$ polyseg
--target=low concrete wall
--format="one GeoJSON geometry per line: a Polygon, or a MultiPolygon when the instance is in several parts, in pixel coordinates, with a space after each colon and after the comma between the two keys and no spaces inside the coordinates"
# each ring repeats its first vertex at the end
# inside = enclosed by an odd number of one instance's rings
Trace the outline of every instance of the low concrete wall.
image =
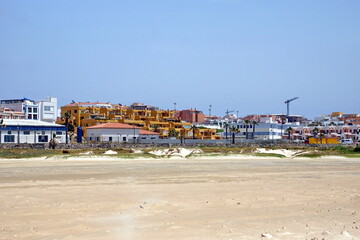
{"type": "MultiPolygon", "coordinates": [[[[222,140],[185,140],[185,143],[180,143],[180,140],[164,139],[160,141],[145,143],[85,143],[57,144],[55,149],[100,149],[123,148],[138,148],[167,147],[189,147],[193,148],[200,147],[252,147],[267,148],[271,147],[284,148],[309,148],[309,147],[325,149],[331,147],[338,146],[335,144],[315,144],[291,143],[284,141],[260,141],[248,140],[231,144],[230,141],[222,140]]],[[[0,149],[49,149],[49,143],[41,144],[15,144],[0,144],[0,149]]]]}
{"type": "Polygon", "coordinates": [[[48,144],[42,143],[33,144],[23,143],[18,144],[16,143],[8,143],[6,144],[0,144],[0,149],[44,149],[48,148],[48,144]]]}

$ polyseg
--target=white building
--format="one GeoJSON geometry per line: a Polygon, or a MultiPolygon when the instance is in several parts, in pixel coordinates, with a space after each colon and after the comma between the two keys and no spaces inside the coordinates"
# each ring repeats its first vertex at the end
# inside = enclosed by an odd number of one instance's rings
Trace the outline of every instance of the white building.
{"type": "Polygon", "coordinates": [[[293,139],[297,139],[304,140],[310,137],[314,137],[315,136],[319,137],[320,135],[323,137],[334,137],[340,139],[352,139],[356,141],[360,140],[360,125],[341,125],[335,126],[331,125],[333,126],[301,126],[293,127],[293,131],[291,133],[290,138],[293,139]]]}
{"type": "Polygon", "coordinates": [[[25,119],[34,120],[38,120],[53,123],[55,123],[57,116],[57,98],[51,97],[46,98],[48,99],[37,101],[31,100],[27,98],[19,99],[0,100],[0,108],[5,108],[15,112],[20,112],[25,115],[25,119]]]}
{"type": "Polygon", "coordinates": [[[66,127],[62,125],[45,122],[40,121],[36,120],[16,119],[0,119],[0,143],[46,143],[50,141],[54,136],[58,143],[66,143],[66,138],[65,134],[66,132],[66,127]]]}
{"type": "Polygon", "coordinates": [[[136,143],[142,140],[152,139],[154,140],[160,138],[158,133],[142,130],[138,127],[131,125],[120,123],[105,123],[86,128],[87,134],[86,140],[90,141],[101,142],[125,142],[136,143]]]}
{"type": "MultiPolygon", "coordinates": [[[[294,127],[294,125],[289,124],[269,123],[245,124],[244,122],[240,123],[241,122],[237,123],[229,123],[228,134],[228,138],[230,138],[232,134],[229,129],[233,128],[231,127],[235,127],[238,129],[238,133],[235,134],[236,138],[244,139],[267,140],[271,140],[282,139],[282,136],[287,134],[286,130],[290,127],[294,127]]],[[[223,132],[222,137],[226,138],[225,134],[227,133],[223,132]]]]}
{"type": "Polygon", "coordinates": [[[159,133],[154,132],[150,131],[142,130],[141,128],[140,133],[140,137],[139,135],[140,142],[144,140],[155,140],[159,139],[159,133]]]}
{"type": "Polygon", "coordinates": [[[344,121],[340,121],[339,118],[340,117],[324,116],[314,117],[314,122],[319,123],[324,126],[337,125],[344,125],[344,121]]]}
{"type": "Polygon", "coordinates": [[[53,123],[55,123],[56,120],[58,115],[57,100],[58,99],[53,97],[49,97],[44,100],[36,101],[37,105],[38,103],[39,115],[39,120],[42,121],[53,123]]]}

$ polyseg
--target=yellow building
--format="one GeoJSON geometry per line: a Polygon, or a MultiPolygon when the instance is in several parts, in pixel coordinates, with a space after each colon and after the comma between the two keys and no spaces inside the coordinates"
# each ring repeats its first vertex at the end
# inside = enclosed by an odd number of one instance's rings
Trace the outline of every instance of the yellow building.
{"type": "Polygon", "coordinates": [[[216,134],[216,129],[203,128],[199,128],[195,130],[195,135],[196,139],[221,139],[221,137],[220,136],[216,134]]]}
{"type": "MultiPolygon", "coordinates": [[[[56,122],[64,125],[66,117],[65,112],[70,115],[69,121],[70,129],[76,132],[76,127],[82,127],[84,131],[84,138],[87,134],[85,128],[97,125],[102,123],[115,122],[133,125],[137,126],[144,130],[158,132],[161,138],[165,138],[170,136],[170,133],[175,135],[177,137],[192,138],[191,124],[187,122],[183,122],[175,115],[175,111],[158,109],[154,107],[138,103],[133,104],[129,107],[120,105],[113,105],[109,103],[89,102],[72,103],[61,107],[61,118],[56,122]]],[[[220,138],[213,129],[200,129],[194,133],[197,139],[218,139],[220,138]]]]}
{"type": "Polygon", "coordinates": [[[334,117],[339,117],[343,115],[343,112],[331,112],[333,113],[329,116],[334,117]]]}

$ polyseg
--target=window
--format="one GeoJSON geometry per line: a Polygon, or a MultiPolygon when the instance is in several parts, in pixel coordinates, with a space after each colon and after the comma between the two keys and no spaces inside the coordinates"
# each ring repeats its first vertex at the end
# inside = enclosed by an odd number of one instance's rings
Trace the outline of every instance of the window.
{"type": "Polygon", "coordinates": [[[41,134],[44,135],[45,135],[45,131],[42,131],[41,134]]]}
{"type": "Polygon", "coordinates": [[[57,135],[62,135],[62,132],[61,131],[57,131],[56,134],[57,135]]]}
{"type": "Polygon", "coordinates": [[[151,137],[151,139],[156,139],[156,137],[151,137]]]}
{"type": "Polygon", "coordinates": [[[26,135],[30,135],[30,131],[24,131],[23,134],[26,135]]]}
{"type": "Polygon", "coordinates": [[[15,142],[15,135],[5,135],[4,138],[4,142],[15,142]]]}
{"type": "Polygon", "coordinates": [[[146,139],[146,137],[142,137],[141,139],[146,139]]]}
{"type": "Polygon", "coordinates": [[[11,131],[8,131],[8,134],[11,134],[11,131]]]}
{"type": "Polygon", "coordinates": [[[109,137],[109,142],[112,142],[112,137],[109,137]]]}
{"type": "Polygon", "coordinates": [[[37,120],[38,119],[38,115],[36,114],[34,114],[33,117],[33,119],[37,120]]]}
{"type": "Polygon", "coordinates": [[[30,114],[28,114],[28,119],[32,119],[32,115],[30,114]]]}
{"type": "Polygon", "coordinates": [[[31,113],[32,113],[32,108],[30,107],[28,107],[28,112],[31,113]]]}
{"type": "Polygon", "coordinates": [[[37,113],[38,111],[37,112],[38,109],[37,108],[33,108],[33,113],[37,113]]]}
{"type": "Polygon", "coordinates": [[[38,142],[48,142],[48,136],[46,135],[42,135],[38,136],[38,142]]]}
{"type": "Polygon", "coordinates": [[[51,106],[44,106],[44,111],[50,112],[48,111],[53,111],[53,107],[51,106]]]}
{"type": "Polygon", "coordinates": [[[123,137],[123,141],[126,141],[126,137],[123,137]]]}
{"type": "Polygon", "coordinates": [[[74,113],[77,113],[79,111],[75,110],[74,109],[74,113]]]}

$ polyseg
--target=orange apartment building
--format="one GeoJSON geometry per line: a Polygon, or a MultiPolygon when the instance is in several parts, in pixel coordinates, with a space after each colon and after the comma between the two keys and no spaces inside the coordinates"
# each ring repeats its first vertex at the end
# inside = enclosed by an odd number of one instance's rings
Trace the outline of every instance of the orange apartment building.
{"type": "MultiPolygon", "coordinates": [[[[86,137],[86,128],[89,127],[104,123],[115,122],[133,125],[139,127],[144,130],[151,131],[159,133],[160,138],[167,138],[173,129],[178,137],[192,138],[191,122],[183,122],[181,118],[175,115],[175,111],[169,110],[163,110],[147,105],[139,103],[135,103],[130,106],[114,105],[109,103],[89,102],[81,102],[77,103],[72,103],[61,107],[61,117],[56,123],[65,124],[65,113],[70,114],[69,122],[76,133],[76,127],[82,127],[84,131],[84,137],[86,137]]],[[[216,139],[219,137],[213,129],[207,129],[209,130],[196,131],[196,138],[205,139],[216,139]]]]}

